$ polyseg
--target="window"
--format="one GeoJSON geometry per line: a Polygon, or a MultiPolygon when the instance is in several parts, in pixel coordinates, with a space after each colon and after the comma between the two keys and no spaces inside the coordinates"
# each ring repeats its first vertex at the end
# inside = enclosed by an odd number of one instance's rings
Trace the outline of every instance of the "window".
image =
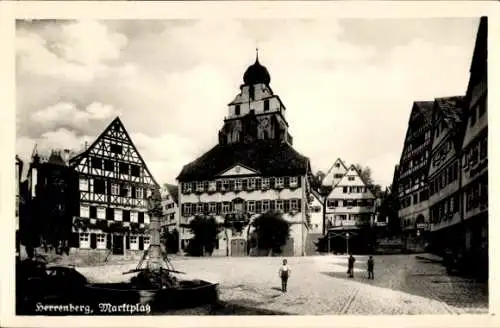
{"type": "Polygon", "coordinates": [[[115,209],[114,216],[114,220],[117,221],[122,221],[123,218],[122,217],[123,213],[121,209],[115,209]]]}
{"type": "Polygon", "coordinates": [[[343,189],[343,193],[347,193],[348,191],[348,187],[344,186],[343,189]]]}
{"type": "Polygon", "coordinates": [[[196,185],[196,191],[199,192],[203,192],[204,190],[204,186],[203,182],[197,182],[196,185]]]}
{"type": "Polygon", "coordinates": [[[235,115],[238,116],[240,115],[240,105],[236,105],[235,108],[235,115]]]}
{"type": "Polygon", "coordinates": [[[354,181],[355,177],[353,176],[349,176],[348,179],[348,181],[354,181]]]}
{"type": "Polygon", "coordinates": [[[106,183],[104,180],[96,179],[94,182],[94,192],[98,194],[105,194],[106,192],[106,183]]]}
{"type": "Polygon", "coordinates": [[[150,216],[147,214],[145,214],[144,217],[144,222],[145,224],[149,224],[150,222],[150,216]]]}
{"type": "Polygon", "coordinates": [[[114,195],[119,195],[120,189],[119,185],[115,183],[114,182],[111,186],[111,194],[114,195]]]}
{"type": "Polygon", "coordinates": [[[196,213],[198,214],[203,213],[204,205],[203,203],[197,203],[196,206],[196,213]]]}
{"type": "Polygon", "coordinates": [[[264,212],[264,213],[268,211],[269,211],[270,207],[269,201],[268,200],[264,200],[263,202],[262,200],[262,212],[264,212]]]}
{"type": "Polygon", "coordinates": [[[135,177],[140,177],[141,167],[137,165],[130,165],[130,174],[135,177]]]}
{"type": "Polygon", "coordinates": [[[292,199],[290,202],[291,211],[292,210],[298,210],[298,200],[296,199],[292,199]]]}
{"type": "Polygon", "coordinates": [[[123,210],[123,221],[126,222],[130,222],[130,211],[126,210],[123,210]]]}
{"type": "Polygon", "coordinates": [[[256,185],[256,179],[254,178],[250,178],[248,181],[248,190],[252,190],[255,189],[256,185]]]}
{"type": "Polygon", "coordinates": [[[97,210],[97,219],[105,219],[105,208],[103,207],[98,207],[97,210]]]}
{"type": "Polygon", "coordinates": [[[96,234],[97,248],[98,249],[105,249],[106,247],[106,235],[104,234],[96,234]]]}
{"type": "Polygon", "coordinates": [[[182,183],[182,192],[185,193],[190,193],[191,191],[191,183],[187,182],[186,183],[182,183]]]}
{"type": "Polygon", "coordinates": [[[122,174],[129,174],[129,165],[126,163],[119,163],[119,173],[122,174]]]}
{"type": "Polygon", "coordinates": [[[235,185],[234,189],[238,191],[242,190],[242,180],[240,179],[236,179],[235,181],[235,185]]]}
{"type": "Polygon", "coordinates": [[[283,188],[284,184],[284,179],[282,177],[278,177],[277,179],[276,177],[275,183],[275,187],[278,188],[283,188]]]}
{"type": "Polygon", "coordinates": [[[82,248],[90,248],[90,234],[88,233],[80,233],[79,236],[79,247],[82,248]]]}
{"type": "Polygon", "coordinates": [[[92,218],[96,218],[97,214],[96,211],[96,207],[92,206],[90,206],[89,209],[89,217],[92,218]]]}
{"type": "Polygon", "coordinates": [[[103,163],[102,159],[94,157],[91,157],[91,167],[97,169],[102,169],[102,165],[103,163]]]}
{"type": "Polygon", "coordinates": [[[262,181],[262,189],[268,189],[270,185],[270,179],[268,178],[263,178],[262,181]]]}
{"type": "Polygon", "coordinates": [[[111,152],[115,153],[116,154],[121,154],[123,150],[123,147],[120,145],[115,144],[111,144],[110,147],[111,152]]]}
{"type": "Polygon", "coordinates": [[[208,184],[208,191],[216,191],[216,181],[210,181],[208,184]]]}
{"type": "Polygon", "coordinates": [[[283,200],[276,200],[276,205],[275,209],[281,211],[283,211],[283,200]]]}
{"type": "Polygon", "coordinates": [[[89,183],[88,179],[82,178],[80,178],[79,183],[79,187],[81,191],[88,191],[89,189],[89,183]]]}
{"type": "Polygon", "coordinates": [[[130,239],[130,249],[133,250],[139,250],[139,247],[138,236],[131,236],[129,237],[130,239]]]}
{"type": "Polygon", "coordinates": [[[230,212],[231,210],[231,203],[227,202],[223,202],[222,209],[222,213],[225,214],[230,212]]]}
{"type": "MultiPolygon", "coordinates": [[[[336,173],[338,174],[334,174],[334,178],[336,179],[340,179],[344,176],[342,174],[336,173]]],[[[338,163],[337,165],[339,165],[338,163]]]]}
{"type": "Polygon", "coordinates": [[[250,213],[255,213],[255,201],[248,201],[247,204],[247,212],[250,213]]]}
{"type": "Polygon", "coordinates": [[[144,195],[143,188],[139,187],[137,187],[136,192],[136,198],[141,199],[145,198],[144,197],[144,195]]]}
{"type": "Polygon", "coordinates": [[[182,212],[183,216],[189,216],[191,215],[192,207],[191,209],[191,204],[182,204],[183,208],[182,212]]]}
{"type": "Polygon", "coordinates": [[[144,250],[147,250],[149,248],[150,244],[150,237],[148,236],[144,236],[143,238],[143,242],[144,250]]]}
{"type": "Polygon", "coordinates": [[[87,205],[81,205],[80,208],[80,217],[87,218],[89,218],[89,206],[87,205]]]}
{"type": "Polygon", "coordinates": [[[269,100],[267,99],[265,100],[264,101],[264,111],[269,111],[269,100]]]}
{"type": "Polygon", "coordinates": [[[104,159],[104,169],[107,171],[113,172],[115,167],[115,162],[114,162],[111,160],[106,159],[105,161],[104,159]]]}
{"type": "Polygon", "coordinates": [[[255,189],[258,190],[262,189],[262,179],[260,178],[255,178],[255,189]]]}
{"type": "Polygon", "coordinates": [[[229,190],[229,180],[223,180],[222,182],[222,186],[221,190],[225,191],[228,190],[229,190]]]}
{"type": "Polygon", "coordinates": [[[209,204],[209,212],[212,213],[216,213],[216,204],[217,203],[213,202],[209,204]]]}
{"type": "Polygon", "coordinates": [[[298,184],[298,177],[290,177],[290,187],[296,187],[298,184]]]}

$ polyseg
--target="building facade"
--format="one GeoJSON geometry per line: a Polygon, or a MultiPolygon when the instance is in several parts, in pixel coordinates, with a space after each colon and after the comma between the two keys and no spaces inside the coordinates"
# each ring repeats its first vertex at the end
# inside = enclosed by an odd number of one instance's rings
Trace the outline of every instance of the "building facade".
{"type": "Polygon", "coordinates": [[[68,161],[71,154],[70,150],[51,149],[39,150],[35,146],[27,174],[27,180],[26,191],[22,201],[24,201],[20,227],[23,233],[23,244],[32,247],[54,247],[59,251],[68,248],[68,237],[72,225],[71,220],[77,204],[76,179],[75,172],[68,165],[68,161]]]}
{"type": "Polygon", "coordinates": [[[309,234],[323,234],[324,216],[324,200],[318,192],[311,190],[310,200],[309,205],[310,227],[309,234]]]}
{"type": "Polygon", "coordinates": [[[160,191],[162,200],[163,218],[161,222],[161,226],[163,231],[171,231],[177,228],[177,223],[179,211],[178,202],[178,186],[170,184],[165,183],[162,187],[160,191]]]}
{"type": "Polygon", "coordinates": [[[397,180],[397,192],[399,207],[398,215],[401,222],[401,226],[406,247],[412,249],[412,248],[419,249],[423,247],[423,240],[420,236],[427,233],[430,229],[429,222],[429,202],[428,183],[427,178],[429,161],[432,144],[433,109],[434,101],[418,101],[413,103],[401,157],[398,167],[397,180]]]}
{"type": "Polygon", "coordinates": [[[439,249],[458,246],[457,241],[462,233],[456,229],[461,220],[460,203],[460,157],[463,134],[463,97],[448,97],[435,99],[433,122],[434,126],[432,134],[433,138],[428,177],[429,193],[429,207],[431,227],[432,244],[439,249]]]}
{"type": "Polygon", "coordinates": [[[367,184],[362,178],[355,166],[351,165],[347,170],[342,178],[333,186],[332,190],[326,198],[325,215],[325,222],[327,234],[351,240],[351,250],[356,250],[361,251],[363,247],[367,246],[363,230],[370,229],[373,225],[375,217],[375,197],[367,184]],[[354,242],[357,238],[358,242],[354,242]]]}
{"type": "Polygon", "coordinates": [[[69,160],[69,164],[75,172],[78,179],[76,209],[73,219],[71,246],[73,250],[83,253],[90,253],[124,255],[138,255],[148,248],[150,243],[148,230],[150,219],[147,213],[147,198],[153,190],[159,187],[132,141],[121,121],[117,116],[86,150],[69,160]]]}
{"type": "Polygon", "coordinates": [[[344,176],[348,170],[348,169],[344,162],[339,158],[338,157],[325,175],[325,176],[322,181],[322,187],[331,188],[333,188],[344,176]]]}
{"type": "Polygon", "coordinates": [[[465,135],[463,140],[461,162],[462,204],[463,219],[465,234],[464,246],[466,255],[474,260],[476,267],[487,273],[488,265],[488,149],[487,76],[487,17],[483,17],[480,22],[470,72],[470,76],[465,103],[467,115],[465,135]]]}
{"type": "Polygon", "coordinates": [[[249,67],[244,74],[240,92],[228,106],[228,114],[219,133],[219,143],[196,160],[184,166],[177,179],[180,187],[179,196],[180,213],[179,226],[182,240],[187,238],[183,230],[196,215],[213,216],[221,224],[230,221],[241,221],[244,225],[244,230],[225,229],[219,234],[214,253],[218,255],[240,256],[249,254],[248,242],[251,230],[250,222],[261,214],[271,210],[283,212],[283,216],[291,225],[291,232],[289,240],[283,249],[284,255],[304,255],[304,246],[309,225],[307,221],[308,199],[308,176],[310,172],[309,159],[296,152],[292,146],[293,141],[285,115],[286,109],[283,103],[270,87],[270,76],[266,68],[260,64],[258,59],[249,67]]]}

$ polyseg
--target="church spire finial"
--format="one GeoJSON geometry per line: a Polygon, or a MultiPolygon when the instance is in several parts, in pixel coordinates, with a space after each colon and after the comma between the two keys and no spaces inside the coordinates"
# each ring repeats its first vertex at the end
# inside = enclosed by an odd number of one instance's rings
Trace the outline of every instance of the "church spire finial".
{"type": "Polygon", "coordinates": [[[258,57],[259,52],[259,48],[257,46],[256,49],[256,61],[257,63],[259,58],[258,57]]]}

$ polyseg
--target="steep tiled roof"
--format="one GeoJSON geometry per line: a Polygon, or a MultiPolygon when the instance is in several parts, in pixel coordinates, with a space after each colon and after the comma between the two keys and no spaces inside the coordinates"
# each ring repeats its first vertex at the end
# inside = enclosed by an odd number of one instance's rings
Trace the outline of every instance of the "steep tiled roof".
{"type": "Polygon", "coordinates": [[[194,161],[184,166],[181,172],[177,178],[180,181],[193,181],[208,180],[227,169],[237,164],[241,164],[253,169],[259,171],[262,176],[276,176],[299,175],[306,174],[310,167],[309,159],[296,151],[287,143],[279,143],[272,141],[259,140],[249,144],[235,144],[223,145],[219,144],[194,161]]]}

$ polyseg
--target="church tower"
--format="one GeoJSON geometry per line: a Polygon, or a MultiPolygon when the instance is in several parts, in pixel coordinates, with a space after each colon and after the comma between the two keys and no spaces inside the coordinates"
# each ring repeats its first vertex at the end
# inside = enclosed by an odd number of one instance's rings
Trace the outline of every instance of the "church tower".
{"type": "Polygon", "coordinates": [[[228,104],[228,115],[225,119],[223,128],[219,132],[219,144],[223,145],[228,144],[247,143],[251,143],[257,140],[273,140],[279,143],[287,142],[292,145],[292,138],[288,131],[288,124],[285,117],[286,108],[278,96],[274,94],[270,86],[271,77],[267,69],[260,64],[257,52],[255,63],[248,67],[243,76],[243,83],[240,87],[240,92],[231,103],[228,104]]]}

